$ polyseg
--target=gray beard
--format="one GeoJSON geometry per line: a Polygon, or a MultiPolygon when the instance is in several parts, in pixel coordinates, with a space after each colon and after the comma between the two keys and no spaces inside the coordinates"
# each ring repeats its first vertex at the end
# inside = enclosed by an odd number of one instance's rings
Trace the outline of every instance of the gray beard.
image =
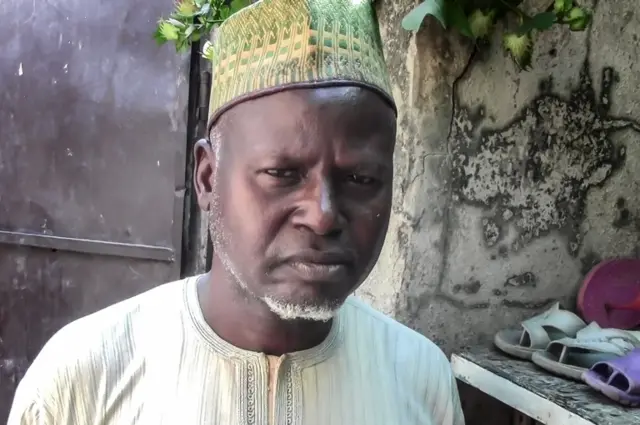
{"type": "Polygon", "coordinates": [[[233,277],[236,283],[242,291],[252,297],[261,301],[276,315],[281,319],[287,321],[299,320],[322,321],[329,321],[335,316],[342,303],[329,301],[317,304],[309,303],[295,303],[282,299],[268,295],[260,297],[253,293],[230,258],[225,248],[231,244],[230,235],[225,231],[221,218],[219,200],[214,188],[213,200],[208,212],[208,227],[213,246],[214,253],[220,260],[227,273],[233,277]]]}

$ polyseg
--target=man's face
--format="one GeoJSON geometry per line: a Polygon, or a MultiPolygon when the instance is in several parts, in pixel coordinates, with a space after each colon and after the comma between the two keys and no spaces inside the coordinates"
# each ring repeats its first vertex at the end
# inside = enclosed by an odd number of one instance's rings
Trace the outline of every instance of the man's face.
{"type": "Polygon", "coordinates": [[[196,185],[200,206],[209,210],[214,253],[245,292],[264,302],[283,319],[328,320],[349,295],[361,284],[377,261],[388,225],[392,195],[393,157],[396,127],[394,112],[378,95],[368,90],[352,87],[290,90],[241,103],[224,114],[219,122],[221,137],[219,150],[200,144],[196,149],[196,185]]]}

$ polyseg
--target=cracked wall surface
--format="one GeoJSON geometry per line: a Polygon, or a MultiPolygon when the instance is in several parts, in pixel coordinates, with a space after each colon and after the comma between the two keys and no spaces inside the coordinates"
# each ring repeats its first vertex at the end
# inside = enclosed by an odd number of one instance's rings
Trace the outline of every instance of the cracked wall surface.
{"type": "MultiPolygon", "coordinates": [[[[474,48],[456,34],[442,31],[436,22],[430,19],[415,36],[401,29],[400,19],[415,5],[409,0],[379,3],[378,11],[399,114],[399,131],[395,158],[396,174],[393,215],[381,259],[359,294],[381,309],[434,340],[448,353],[470,345],[490,343],[496,330],[512,325],[548,306],[555,299],[574,307],[577,288],[590,268],[604,258],[638,255],[640,244],[640,74],[639,56],[640,16],[634,0],[620,0],[614,9],[608,2],[587,2],[595,9],[593,24],[587,32],[574,33],[560,27],[538,35],[531,72],[519,72],[502,50],[498,33],[489,46],[474,48]]],[[[539,7],[542,1],[528,4],[539,7]]]]}

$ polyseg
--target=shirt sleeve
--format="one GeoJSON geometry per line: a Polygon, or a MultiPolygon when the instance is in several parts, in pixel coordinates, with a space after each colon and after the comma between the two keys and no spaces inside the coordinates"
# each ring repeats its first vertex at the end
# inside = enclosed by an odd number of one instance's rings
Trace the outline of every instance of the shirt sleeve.
{"type": "Polygon", "coordinates": [[[461,405],[461,403],[458,388],[456,378],[454,377],[450,365],[449,369],[451,377],[450,393],[451,405],[451,410],[452,416],[450,424],[453,425],[465,425],[465,420],[461,405]]]}
{"type": "Polygon", "coordinates": [[[433,368],[433,375],[428,379],[429,387],[427,390],[427,404],[431,406],[434,413],[434,425],[465,425],[465,420],[461,405],[457,383],[450,364],[446,356],[437,348],[432,351],[431,361],[439,366],[433,368]]]}
{"type": "Polygon", "coordinates": [[[68,392],[64,384],[66,375],[66,359],[71,358],[69,347],[72,346],[64,336],[62,332],[57,332],[44,346],[34,360],[17,387],[9,414],[8,425],[67,425],[69,418],[60,410],[59,397],[64,397],[68,392]]]}
{"type": "Polygon", "coordinates": [[[11,408],[7,425],[56,425],[49,409],[41,396],[33,388],[28,381],[23,380],[18,387],[11,408]]]}

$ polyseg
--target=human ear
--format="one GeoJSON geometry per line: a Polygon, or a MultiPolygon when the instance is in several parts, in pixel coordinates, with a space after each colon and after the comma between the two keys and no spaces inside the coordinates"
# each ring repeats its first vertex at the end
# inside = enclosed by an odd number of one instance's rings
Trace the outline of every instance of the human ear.
{"type": "Polygon", "coordinates": [[[209,211],[212,199],[216,162],[215,153],[211,145],[206,139],[201,139],[194,145],[194,157],[195,161],[194,174],[194,188],[199,207],[204,211],[209,211]]]}

